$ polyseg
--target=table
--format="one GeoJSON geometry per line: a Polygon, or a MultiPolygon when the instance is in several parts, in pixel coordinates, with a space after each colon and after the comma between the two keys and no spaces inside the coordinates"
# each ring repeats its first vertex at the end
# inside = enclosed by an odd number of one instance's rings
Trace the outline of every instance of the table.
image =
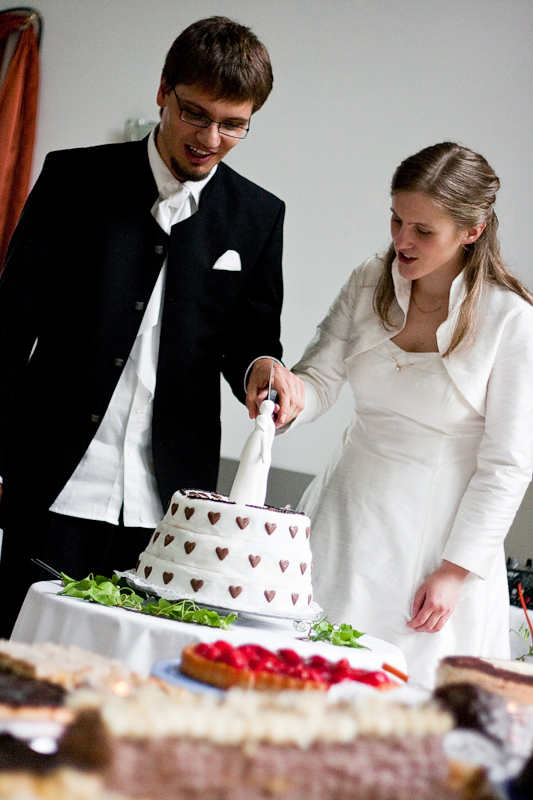
{"type": "Polygon", "coordinates": [[[260,622],[237,620],[230,631],[157,618],[118,608],[111,608],[69,597],[56,595],[60,588],[60,581],[36,582],[29,589],[12,634],[12,640],[27,643],[51,641],[58,644],[73,645],[110,657],[119,659],[131,669],[142,675],[148,675],[154,662],[178,657],[186,645],[225,639],[236,646],[247,643],[259,644],[272,650],[287,646],[306,656],[317,654],[334,661],[347,658],[351,665],[371,670],[380,668],[385,661],[405,673],[406,667],[404,656],[396,646],[367,635],[359,640],[371,650],[343,648],[320,642],[312,643],[300,641],[297,637],[302,636],[290,621],[274,620],[267,627],[260,622]]]}

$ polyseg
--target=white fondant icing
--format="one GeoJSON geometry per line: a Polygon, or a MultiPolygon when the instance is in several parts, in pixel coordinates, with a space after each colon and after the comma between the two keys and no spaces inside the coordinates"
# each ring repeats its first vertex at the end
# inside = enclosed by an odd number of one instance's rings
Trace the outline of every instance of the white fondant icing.
{"type": "Polygon", "coordinates": [[[197,602],[260,614],[265,612],[293,615],[295,611],[308,609],[312,599],[311,568],[311,554],[309,542],[310,522],[305,515],[285,510],[236,504],[223,497],[205,492],[188,490],[175,493],[163,520],[158,526],[146,550],[140,555],[137,574],[155,584],[184,594],[197,602]]]}

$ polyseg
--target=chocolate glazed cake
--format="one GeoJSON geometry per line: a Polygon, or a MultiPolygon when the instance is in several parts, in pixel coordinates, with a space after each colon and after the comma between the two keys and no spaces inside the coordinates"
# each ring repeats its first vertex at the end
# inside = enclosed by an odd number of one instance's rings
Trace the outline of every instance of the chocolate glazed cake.
{"type": "Polygon", "coordinates": [[[441,660],[437,672],[437,687],[458,683],[471,683],[481,687],[486,690],[500,695],[510,700],[526,703],[533,703],[533,664],[524,662],[480,658],[467,656],[450,656],[441,660]]]}

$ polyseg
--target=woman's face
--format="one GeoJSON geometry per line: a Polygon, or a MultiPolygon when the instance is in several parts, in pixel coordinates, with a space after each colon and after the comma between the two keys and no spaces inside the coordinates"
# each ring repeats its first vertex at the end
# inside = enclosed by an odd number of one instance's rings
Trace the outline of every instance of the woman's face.
{"type": "Polygon", "coordinates": [[[450,215],[433,203],[429,196],[422,192],[414,192],[400,191],[392,196],[391,234],[398,261],[398,269],[401,276],[410,280],[416,280],[437,271],[444,276],[449,274],[452,281],[462,269],[463,249],[465,244],[472,240],[470,232],[466,230],[457,230],[455,224],[450,215]]]}

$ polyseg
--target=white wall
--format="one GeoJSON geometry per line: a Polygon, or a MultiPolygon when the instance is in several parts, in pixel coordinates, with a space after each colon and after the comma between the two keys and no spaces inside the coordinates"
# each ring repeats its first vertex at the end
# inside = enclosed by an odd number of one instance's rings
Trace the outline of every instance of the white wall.
{"type": "MultiPolygon", "coordinates": [[[[293,364],[354,265],[386,245],[388,236],[388,183],[400,159],[434,142],[449,138],[483,152],[503,180],[498,205],[504,254],[519,276],[533,287],[532,241],[533,183],[533,3],[529,0],[195,0],[35,0],[45,22],[42,46],[42,85],[35,167],[37,173],[48,150],[120,140],[125,118],[157,115],[155,96],[163,59],[174,37],[191,21],[220,12],[251,26],[271,51],[276,87],[266,106],[254,117],[249,138],[232,151],[227,163],[287,201],[285,264],[286,299],[282,321],[286,363],[293,364]]],[[[273,465],[311,473],[321,468],[350,415],[350,398],[346,392],[336,408],[314,425],[274,442],[273,465]]],[[[236,458],[250,429],[246,413],[225,388],[223,395],[223,456],[236,458]]]]}

